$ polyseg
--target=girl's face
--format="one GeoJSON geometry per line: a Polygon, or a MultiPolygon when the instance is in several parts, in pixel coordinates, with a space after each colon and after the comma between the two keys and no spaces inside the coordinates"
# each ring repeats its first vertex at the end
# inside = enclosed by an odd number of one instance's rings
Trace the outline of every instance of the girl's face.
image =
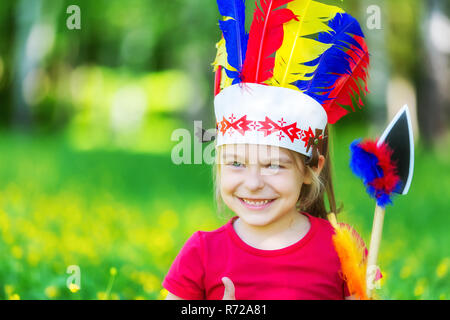
{"type": "Polygon", "coordinates": [[[286,214],[297,214],[296,206],[303,183],[311,183],[311,179],[305,176],[305,169],[299,157],[294,157],[287,149],[271,146],[247,144],[235,144],[233,145],[223,145],[221,151],[220,190],[222,198],[228,207],[245,222],[250,225],[263,226],[270,224],[286,214]]]}

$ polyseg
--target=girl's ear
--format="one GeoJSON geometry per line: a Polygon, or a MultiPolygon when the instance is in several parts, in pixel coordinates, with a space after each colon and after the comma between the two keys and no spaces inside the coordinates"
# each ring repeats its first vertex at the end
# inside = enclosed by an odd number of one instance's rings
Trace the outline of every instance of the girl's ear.
{"type": "MultiPolygon", "coordinates": [[[[325,157],[322,155],[320,155],[318,160],[318,164],[317,167],[311,167],[311,169],[318,175],[316,176],[320,175],[325,163],[325,157]]],[[[311,184],[312,182],[312,180],[311,171],[306,168],[305,169],[305,175],[303,183],[306,184],[311,184]]]]}

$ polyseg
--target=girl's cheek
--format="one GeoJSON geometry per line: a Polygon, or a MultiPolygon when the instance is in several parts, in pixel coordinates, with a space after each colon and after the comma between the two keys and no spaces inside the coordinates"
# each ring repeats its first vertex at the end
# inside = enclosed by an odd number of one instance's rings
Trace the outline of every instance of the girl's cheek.
{"type": "Polygon", "coordinates": [[[220,180],[221,184],[220,186],[223,191],[226,192],[231,192],[236,188],[239,183],[240,179],[238,174],[231,172],[231,170],[224,170],[220,180]]]}
{"type": "Polygon", "coordinates": [[[272,177],[271,182],[272,180],[272,185],[276,187],[279,191],[287,195],[290,194],[295,194],[300,193],[300,190],[302,182],[301,178],[294,172],[285,171],[283,174],[272,177]]]}

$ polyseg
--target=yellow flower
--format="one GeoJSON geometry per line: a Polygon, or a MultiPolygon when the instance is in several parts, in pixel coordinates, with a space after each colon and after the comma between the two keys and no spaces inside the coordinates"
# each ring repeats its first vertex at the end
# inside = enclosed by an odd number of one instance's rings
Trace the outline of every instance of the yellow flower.
{"type": "Polygon", "coordinates": [[[409,277],[412,273],[412,269],[410,265],[407,265],[403,266],[403,267],[400,272],[400,277],[401,279],[405,279],[409,277]]]}
{"type": "Polygon", "coordinates": [[[40,259],[40,255],[36,252],[32,251],[34,252],[29,252],[27,256],[27,260],[30,265],[35,266],[39,263],[40,259]]]}
{"type": "Polygon", "coordinates": [[[7,232],[3,232],[3,237],[4,241],[8,244],[12,244],[14,242],[14,238],[12,234],[10,232],[6,231],[7,232]]]}
{"type": "Polygon", "coordinates": [[[116,293],[112,293],[111,296],[111,300],[120,300],[120,298],[118,294],[116,293]]]}
{"type": "Polygon", "coordinates": [[[436,269],[436,275],[439,277],[437,278],[442,278],[447,274],[450,262],[450,259],[448,258],[444,258],[446,259],[443,259],[441,263],[440,263],[436,269]]]}
{"type": "Polygon", "coordinates": [[[110,274],[111,276],[115,276],[117,273],[117,269],[115,267],[111,267],[110,270],[110,274]]]}
{"type": "Polygon", "coordinates": [[[80,287],[77,285],[73,283],[72,282],[69,286],[69,290],[73,293],[75,293],[80,290],[80,287]]]}
{"type": "Polygon", "coordinates": [[[59,291],[57,287],[53,286],[49,286],[45,289],[45,293],[47,297],[51,299],[56,297],[59,293],[59,291]]]}
{"type": "Polygon", "coordinates": [[[23,255],[23,252],[21,247],[16,245],[12,247],[12,255],[17,259],[21,259],[23,255]]]}
{"type": "Polygon", "coordinates": [[[141,278],[141,280],[143,287],[144,291],[148,293],[154,292],[160,285],[160,280],[155,275],[151,274],[146,274],[144,273],[141,278]]]}
{"type": "Polygon", "coordinates": [[[98,292],[97,294],[97,298],[100,300],[105,300],[107,299],[107,295],[106,292],[98,292]]]}
{"type": "Polygon", "coordinates": [[[166,297],[168,293],[168,291],[164,288],[162,288],[159,293],[159,297],[158,295],[157,300],[164,300],[166,297]]]}
{"type": "Polygon", "coordinates": [[[8,296],[12,294],[14,290],[14,287],[11,285],[5,285],[4,288],[6,295],[8,295],[8,296]]]}
{"type": "Polygon", "coordinates": [[[421,280],[420,278],[416,284],[414,291],[414,295],[417,296],[421,296],[425,292],[427,281],[426,283],[426,279],[422,278],[421,280]]]}
{"type": "Polygon", "coordinates": [[[178,225],[179,223],[177,214],[173,210],[167,209],[159,216],[158,221],[159,225],[164,229],[167,230],[171,230],[175,229],[178,225]]]}
{"type": "Polygon", "coordinates": [[[10,295],[8,299],[11,300],[20,300],[20,296],[16,293],[11,295],[10,295]]]}

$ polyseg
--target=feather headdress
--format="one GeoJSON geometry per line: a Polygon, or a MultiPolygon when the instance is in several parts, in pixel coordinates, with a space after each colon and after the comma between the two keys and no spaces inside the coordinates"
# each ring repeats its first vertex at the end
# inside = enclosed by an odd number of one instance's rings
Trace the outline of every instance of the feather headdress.
{"type": "Polygon", "coordinates": [[[220,13],[224,16],[224,20],[219,22],[225,41],[221,44],[226,46],[227,61],[215,62],[215,71],[219,73],[216,81],[221,85],[215,93],[237,83],[252,83],[287,88],[299,91],[311,97],[321,104],[327,115],[327,123],[333,124],[350,111],[355,110],[352,103],[352,97],[360,108],[363,104],[360,96],[368,92],[367,83],[369,56],[363,33],[357,20],[338,7],[310,0],[263,0],[257,1],[249,35],[245,31],[245,0],[217,0],[220,13]]]}

